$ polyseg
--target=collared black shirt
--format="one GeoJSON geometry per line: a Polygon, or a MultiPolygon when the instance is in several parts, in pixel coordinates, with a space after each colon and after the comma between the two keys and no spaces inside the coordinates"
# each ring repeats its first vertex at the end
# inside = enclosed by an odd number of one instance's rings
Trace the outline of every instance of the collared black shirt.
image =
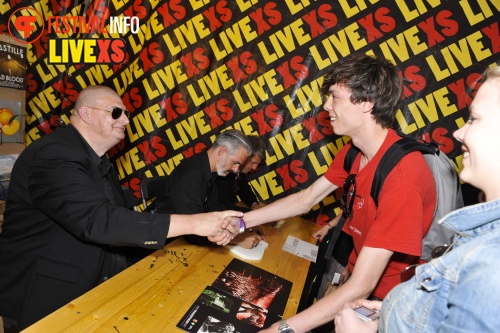
{"type": "MultiPolygon", "coordinates": [[[[215,186],[215,182],[218,176],[216,172],[211,172],[208,155],[206,151],[200,153],[182,161],[168,177],[165,192],[156,199],[152,205],[153,212],[164,212],[172,214],[195,214],[210,211],[219,211],[224,210],[224,206],[217,200],[217,186],[215,186]]],[[[206,237],[189,235],[184,237],[189,241],[198,244],[207,244],[209,243],[206,237]]]]}
{"type": "Polygon", "coordinates": [[[217,201],[217,187],[214,185],[217,178],[217,172],[211,173],[207,151],[198,154],[182,161],[168,177],[165,192],[152,203],[154,212],[167,212],[173,214],[195,214],[207,211],[220,211],[224,207],[217,201]],[[205,209],[206,203],[206,199],[208,199],[208,210],[205,209]]]}
{"type": "Polygon", "coordinates": [[[241,173],[237,175],[233,173],[225,177],[218,177],[216,181],[218,199],[224,207],[224,209],[230,209],[242,211],[249,211],[249,209],[234,205],[238,202],[238,196],[249,208],[254,203],[258,202],[257,198],[248,182],[245,174],[241,173]]]}

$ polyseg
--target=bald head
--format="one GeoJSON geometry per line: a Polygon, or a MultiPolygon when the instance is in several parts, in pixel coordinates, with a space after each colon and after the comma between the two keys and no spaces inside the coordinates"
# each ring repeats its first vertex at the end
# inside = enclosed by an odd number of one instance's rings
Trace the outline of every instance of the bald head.
{"type": "Polygon", "coordinates": [[[79,110],[81,106],[85,106],[94,105],[96,101],[98,101],[105,97],[114,96],[119,97],[117,93],[112,89],[106,86],[98,85],[89,86],[82,90],[79,94],[76,101],[74,109],[75,111],[79,110]]]}
{"type": "Polygon", "coordinates": [[[126,114],[123,111],[115,120],[112,116],[112,110],[116,108],[125,109],[125,105],[117,93],[109,87],[98,85],[87,87],[80,92],[76,101],[73,113],[70,119],[71,123],[79,132],[96,152],[100,156],[104,155],[109,149],[119,143],[125,136],[125,128],[129,121],[126,114]]]}

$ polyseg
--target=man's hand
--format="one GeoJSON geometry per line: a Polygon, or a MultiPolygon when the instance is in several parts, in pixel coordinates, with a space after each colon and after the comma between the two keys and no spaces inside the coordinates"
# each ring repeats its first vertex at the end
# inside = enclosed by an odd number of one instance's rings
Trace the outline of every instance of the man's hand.
{"type": "Polygon", "coordinates": [[[243,233],[236,236],[234,238],[230,243],[230,244],[237,245],[244,248],[249,249],[253,248],[257,246],[261,240],[265,239],[261,228],[251,228],[253,229],[248,229],[243,233]]]}
{"type": "Polygon", "coordinates": [[[373,333],[377,332],[378,328],[378,320],[368,322],[364,321],[357,317],[357,316],[353,310],[355,306],[360,305],[367,307],[367,308],[380,311],[381,306],[381,302],[373,301],[361,300],[344,304],[343,308],[338,314],[335,319],[335,333],[347,333],[351,332],[368,333],[373,333]]]}
{"type": "Polygon", "coordinates": [[[313,237],[317,239],[318,239],[321,243],[323,239],[327,234],[329,230],[337,225],[340,219],[341,215],[342,214],[340,214],[335,217],[335,218],[328,222],[313,234],[313,237]]]}
{"type": "Polygon", "coordinates": [[[238,211],[224,211],[220,213],[225,215],[224,216],[221,224],[221,228],[228,231],[229,232],[235,236],[239,234],[240,232],[240,222],[238,218],[243,217],[243,213],[238,211]]]}
{"type": "Polygon", "coordinates": [[[195,234],[201,236],[210,236],[217,243],[221,242],[227,244],[226,239],[229,238],[231,239],[239,233],[240,223],[238,217],[244,216],[242,212],[234,211],[225,211],[221,212],[215,212],[192,215],[196,217],[196,223],[195,234]]]}
{"type": "Polygon", "coordinates": [[[238,218],[243,216],[243,212],[233,211],[225,211],[221,212],[214,212],[189,215],[171,215],[169,232],[167,237],[174,237],[182,235],[190,234],[209,237],[209,240],[220,245],[225,245],[239,233],[240,227],[240,223],[238,218]]]}
{"type": "Polygon", "coordinates": [[[313,237],[317,239],[321,242],[331,228],[327,222],[326,224],[321,227],[321,228],[314,232],[313,237]]]}
{"type": "Polygon", "coordinates": [[[338,282],[340,285],[344,284],[349,278],[351,275],[351,273],[349,269],[348,264],[343,270],[341,273],[341,275],[338,282]]]}
{"type": "Polygon", "coordinates": [[[213,236],[208,236],[208,240],[219,245],[226,245],[233,239],[234,235],[225,230],[224,231],[217,235],[213,236]]]}

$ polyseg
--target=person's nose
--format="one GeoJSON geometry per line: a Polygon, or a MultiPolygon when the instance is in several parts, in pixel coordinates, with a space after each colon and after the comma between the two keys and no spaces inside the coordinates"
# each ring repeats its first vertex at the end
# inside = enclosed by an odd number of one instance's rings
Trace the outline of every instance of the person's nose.
{"type": "Polygon", "coordinates": [[[130,122],[129,118],[126,116],[124,112],[123,112],[120,117],[119,119],[123,122],[126,124],[124,125],[128,125],[130,122]]]}
{"type": "Polygon", "coordinates": [[[469,125],[467,122],[466,124],[454,132],[453,135],[457,141],[458,140],[459,142],[463,142],[463,140],[464,134],[466,130],[469,125]]]}
{"type": "Polygon", "coordinates": [[[332,104],[333,98],[332,96],[328,96],[328,97],[324,103],[323,105],[323,109],[329,112],[332,111],[333,107],[332,109],[332,104]]]}

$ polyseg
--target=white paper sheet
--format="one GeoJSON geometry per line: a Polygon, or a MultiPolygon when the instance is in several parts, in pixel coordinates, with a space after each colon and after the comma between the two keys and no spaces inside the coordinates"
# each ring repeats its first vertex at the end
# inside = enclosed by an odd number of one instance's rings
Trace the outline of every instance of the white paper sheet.
{"type": "Polygon", "coordinates": [[[297,238],[289,235],[284,245],[283,244],[282,250],[291,253],[308,260],[314,262],[316,262],[318,251],[318,246],[304,241],[297,238]]]}

